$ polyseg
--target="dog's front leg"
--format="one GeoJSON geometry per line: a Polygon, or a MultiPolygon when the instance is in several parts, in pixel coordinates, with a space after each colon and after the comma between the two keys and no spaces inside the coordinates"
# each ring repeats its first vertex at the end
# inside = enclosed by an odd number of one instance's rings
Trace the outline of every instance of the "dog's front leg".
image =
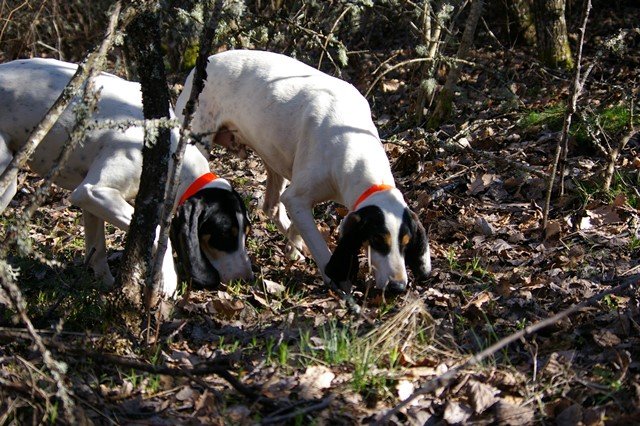
{"type": "MultiPolygon", "coordinates": [[[[325,274],[325,268],[329,261],[331,253],[324,239],[316,226],[312,213],[312,201],[294,195],[294,191],[291,186],[282,194],[282,200],[292,221],[292,225],[289,230],[289,236],[295,237],[292,232],[297,230],[304,241],[319,269],[325,282],[327,283],[331,280],[325,274]]],[[[290,241],[293,245],[302,243],[300,241],[290,241]]]]}

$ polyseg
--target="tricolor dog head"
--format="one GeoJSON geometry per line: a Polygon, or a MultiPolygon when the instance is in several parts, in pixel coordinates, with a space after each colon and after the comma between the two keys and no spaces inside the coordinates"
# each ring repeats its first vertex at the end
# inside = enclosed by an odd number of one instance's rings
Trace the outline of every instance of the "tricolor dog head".
{"type": "Polygon", "coordinates": [[[416,279],[426,278],[431,272],[430,250],[426,233],[416,214],[409,210],[398,190],[390,189],[374,195],[354,211],[347,215],[341,225],[339,242],[326,268],[326,275],[338,284],[347,281],[354,282],[358,271],[358,253],[363,246],[370,248],[370,265],[375,273],[376,288],[399,292],[405,290],[408,280],[405,265],[410,267],[416,279]]]}
{"type": "Polygon", "coordinates": [[[246,250],[246,238],[249,228],[249,221],[243,200],[225,179],[216,178],[215,180],[203,186],[192,194],[185,193],[179,204],[171,226],[171,240],[178,254],[178,258],[187,276],[187,281],[199,288],[215,288],[222,282],[227,282],[236,279],[252,279],[251,263],[246,250]]]}

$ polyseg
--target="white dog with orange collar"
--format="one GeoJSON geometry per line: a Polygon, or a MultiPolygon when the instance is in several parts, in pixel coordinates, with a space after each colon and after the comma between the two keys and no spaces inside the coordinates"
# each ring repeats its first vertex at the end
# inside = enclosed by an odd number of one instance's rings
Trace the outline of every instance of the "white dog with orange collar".
{"type": "MultiPolygon", "coordinates": [[[[213,141],[245,157],[244,144],[254,150],[264,161],[267,173],[264,209],[291,243],[289,254],[293,257],[297,256],[305,243],[326,281],[332,280],[346,290],[358,272],[358,254],[363,244],[368,244],[377,287],[403,291],[408,281],[405,262],[419,278],[427,276],[431,271],[430,252],[426,233],[417,216],[410,211],[400,191],[396,189],[388,160],[371,117],[369,105],[363,96],[352,86],[284,55],[258,51],[233,50],[210,56],[207,68],[208,77],[193,120],[193,130],[197,133],[216,132],[213,141]],[[312,210],[314,205],[331,199],[353,209],[343,222],[339,242],[332,255],[314,221],[312,210]]],[[[180,117],[191,90],[193,72],[188,78],[175,107],[180,117]]]]}
{"type": "MultiPolygon", "coordinates": [[[[179,218],[172,226],[172,239],[189,280],[197,285],[213,287],[223,281],[252,277],[250,262],[245,249],[245,239],[248,222],[243,201],[226,180],[211,175],[207,159],[195,146],[187,146],[179,179],[178,194],[184,195],[176,214],[179,218]]],[[[137,194],[142,167],[143,127],[131,127],[125,130],[94,130],[88,133],[84,141],[74,150],[55,183],[71,191],[71,202],[83,210],[87,261],[98,278],[111,285],[114,279],[107,262],[104,221],[124,230],[128,229],[134,210],[133,203],[137,194]]],[[[0,149],[0,171],[4,170],[28,136],[63,90],[77,69],[77,65],[49,59],[30,59],[0,64],[0,149]]],[[[98,122],[106,120],[143,120],[140,85],[103,72],[96,80],[96,87],[102,91],[94,119],[98,122]]],[[[29,160],[30,169],[44,177],[54,164],[74,125],[75,118],[72,106],[67,109],[29,160]]],[[[169,296],[175,293],[178,282],[170,243],[162,262],[162,294],[169,296]]],[[[17,191],[17,182],[13,181],[0,197],[0,212],[4,211],[17,191]]],[[[178,131],[174,128],[171,134],[173,150],[177,144],[178,131]]]]}

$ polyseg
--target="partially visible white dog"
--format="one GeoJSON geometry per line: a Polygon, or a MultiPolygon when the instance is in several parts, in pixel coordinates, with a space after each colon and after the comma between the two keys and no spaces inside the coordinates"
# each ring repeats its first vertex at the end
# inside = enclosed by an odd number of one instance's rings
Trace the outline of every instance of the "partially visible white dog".
{"type": "MultiPolygon", "coordinates": [[[[264,161],[267,173],[266,194],[263,208],[292,244],[289,253],[292,257],[298,256],[304,241],[326,281],[332,280],[348,290],[358,270],[358,252],[363,245],[368,244],[377,287],[403,291],[408,283],[405,261],[418,278],[426,277],[431,271],[430,251],[426,233],[416,214],[410,211],[400,191],[396,188],[389,164],[365,98],[351,85],[283,55],[259,51],[232,50],[211,56],[207,68],[208,75],[193,122],[193,131],[201,133],[216,132],[213,140],[244,157],[244,144],[254,150],[264,161]],[[339,243],[332,255],[314,221],[312,211],[314,204],[333,199],[353,210],[343,221],[339,243]]],[[[190,92],[193,75],[192,71],[176,104],[177,116],[181,116],[190,92]]]]}
{"type": "MultiPolygon", "coordinates": [[[[186,150],[179,178],[178,196],[182,198],[172,232],[172,239],[177,240],[178,257],[185,267],[188,279],[199,286],[215,286],[221,281],[252,277],[251,266],[244,246],[248,221],[243,201],[226,180],[211,175],[207,159],[191,144],[186,150]]],[[[111,285],[114,279],[107,263],[104,221],[126,231],[132,218],[142,167],[143,128],[131,127],[124,131],[112,130],[92,130],[71,155],[55,183],[71,191],[71,202],[83,210],[87,260],[98,278],[111,285]]],[[[77,69],[77,65],[49,59],[30,59],[0,64],[0,172],[6,168],[13,155],[26,141],[27,137],[63,90],[77,69]]],[[[103,72],[96,80],[96,86],[102,90],[95,121],[143,119],[140,85],[103,72]]],[[[71,105],[38,147],[29,162],[30,168],[43,177],[51,169],[74,125],[75,116],[71,105]]],[[[170,244],[162,263],[162,293],[167,296],[174,295],[178,282],[170,244]]],[[[6,208],[17,191],[15,180],[0,197],[0,212],[6,208]]],[[[178,131],[174,128],[171,133],[173,150],[176,146],[178,131]]]]}

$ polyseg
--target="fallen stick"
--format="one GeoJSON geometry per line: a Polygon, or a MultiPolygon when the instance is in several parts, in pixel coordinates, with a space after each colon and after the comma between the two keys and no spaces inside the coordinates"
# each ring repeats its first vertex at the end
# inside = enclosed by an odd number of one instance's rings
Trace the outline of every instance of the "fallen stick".
{"type": "Polygon", "coordinates": [[[298,416],[306,414],[314,411],[318,411],[328,407],[333,399],[333,395],[331,395],[319,401],[318,403],[310,405],[306,407],[295,410],[290,413],[272,417],[266,417],[259,423],[263,425],[270,424],[281,424],[287,421],[298,417],[298,416]]]}

